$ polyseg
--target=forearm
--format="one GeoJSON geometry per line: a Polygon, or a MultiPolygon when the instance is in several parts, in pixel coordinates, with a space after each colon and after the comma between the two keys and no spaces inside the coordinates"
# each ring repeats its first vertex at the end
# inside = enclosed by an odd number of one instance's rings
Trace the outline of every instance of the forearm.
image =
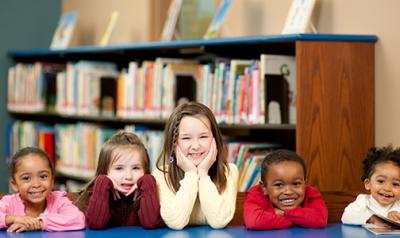
{"type": "Polygon", "coordinates": [[[293,223],[302,227],[309,228],[322,228],[326,226],[327,224],[327,209],[322,207],[310,208],[304,208],[298,207],[293,209],[287,210],[284,213],[284,217],[291,221],[293,223]]]}
{"type": "Polygon", "coordinates": [[[87,225],[91,229],[102,229],[106,228],[110,218],[109,199],[110,189],[114,188],[113,187],[112,182],[108,178],[104,176],[99,176],[94,186],[92,195],[89,200],[87,208],[85,212],[87,225]]]}
{"type": "Polygon", "coordinates": [[[152,175],[144,175],[138,182],[138,189],[141,195],[140,200],[139,214],[139,218],[143,227],[148,229],[152,229],[157,227],[160,223],[161,219],[160,210],[160,205],[157,194],[157,189],[155,180],[152,175]]]}
{"type": "Polygon", "coordinates": [[[229,184],[227,184],[225,191],[220,195],[215,185],[211,180],[209,176],[201,178],[199,182],[199,197],[202,210],[206,218],[209,225],[214,228],[222,228],[226,226],[232,219],[235,211],[236,199],[237,191],[236,186],[232,186],[229,184]]]}
{"type": "Polygon", "coordinates": [[[163,176],[157,178],[159,185],[159,193],[161,209],[160,210],[161,216],[167,226],[173,229],[183,229],[189,222],[190,216],[192,212],[194,204],[196,200],[198,189],[198,177],[195,173],[186,172],[184,178],[180,182],[180,188],[176,193],[172,192],[166,183],[163,176]]]}

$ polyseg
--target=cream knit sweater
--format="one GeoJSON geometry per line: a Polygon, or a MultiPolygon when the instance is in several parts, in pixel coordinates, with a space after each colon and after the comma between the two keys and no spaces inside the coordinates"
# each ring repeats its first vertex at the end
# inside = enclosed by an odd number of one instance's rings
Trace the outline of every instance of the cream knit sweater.
{"type": "Polygon", "coordinates": [[[180,182],[180,189],[175,193],[169,188],[165,180],[162,172],[156,169],[152,174],[156,178],[161,208],[161,217],[169,228],[176,229],[182,229],[187,225],[209,225],[214,228],[223,228],[230,222],[233,217],[235,210],[237,192],[238,170],[234,164],[229,163],[229,172],[227,175],[227,183],[225,191],[220,195],[215,185],[208,176],[199,177],[196,173],[187,172],[184,177],[180,182]]]}

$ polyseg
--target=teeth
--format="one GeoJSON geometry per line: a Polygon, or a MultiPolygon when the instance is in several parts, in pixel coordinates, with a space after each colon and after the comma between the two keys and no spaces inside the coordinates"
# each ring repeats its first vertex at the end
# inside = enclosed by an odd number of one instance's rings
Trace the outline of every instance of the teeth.
{"type": "Polygon", "coordinates": [[[281,203],[286,204],[290,204],[294,203],[295,199],[283,199],[282,198],[281,203]]]}

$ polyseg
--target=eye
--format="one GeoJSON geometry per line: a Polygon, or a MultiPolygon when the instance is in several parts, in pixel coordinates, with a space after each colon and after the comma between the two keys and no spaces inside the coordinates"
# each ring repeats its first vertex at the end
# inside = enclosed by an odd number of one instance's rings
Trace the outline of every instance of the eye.
{"type": "Polygon", "coordinates": [[[133,167],[133,170],[141,170],[141,167],[137,166],[133,167]]]}
{"type": "Polygon", "coordinates": [[[282,183],[274,183],[273,186],[279,188],[281,188],[285,185],[282,183]]]}
{"type": "Polygon", "coordinates": [[[20,178],[22,179],[21,180],[25,182],[31,181],[30,180],[30,176],[24,176],[20,178]]]}
{"type": "Polygon", "coordinates": [[[44,175],[40,175],[40,179],[45,180],[49,177],[47,174],[42,174],[44,175]]]}
{"type": "Polygon", "coordinates": [[[123,168],[122,166],[117,166],[113,168],[115,169],[114,170],[120,171],[124,169],[123,168]]]}
{"type": "Polygon", "coordinates": [[[297,187],[298,187],[302,185],[302,182],[301,181],[297,181],[292,184],[297,187]]]}
{"type": "Polygon", "coordinates": [[[191,138],[187,137],[182,137],[181,140],[189,140],[191,138]]]}
{"type": "Polygon", "coordinates": [[[400,183],[393,183],[394,188],[395,187],[399,187],[400,185],[400,183]]]}
{"type": "Polygon", "coordinates": [[[376,181],[380,184],[383,184],[385,181],[383,179],[379,179],[376,181]]]}
{"type": "Polygon", "coordinates": [[[204,135],[199,138],[206,139],[210,137],[208,135],[204,135]]]}

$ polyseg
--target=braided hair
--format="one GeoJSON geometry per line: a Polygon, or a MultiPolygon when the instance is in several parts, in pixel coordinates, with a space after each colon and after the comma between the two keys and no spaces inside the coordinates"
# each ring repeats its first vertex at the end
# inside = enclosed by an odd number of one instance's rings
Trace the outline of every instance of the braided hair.
{"type": "Polygon", "coordinates": [[[211,127],[210,129],[216,142],[217,148],[217,158],[215,162],[211,167],[209,171],[209,176],[216,186],[220,194],[225,190],[227,181],[226,174],[229,169],[227,163],[227,154],[223,144],[222,135],[219,129],[215,118],[210,109],[201,103],[193,102],[188,102],[176,107],[167,121],[164,132],[164,140],[165,140],[161,155],[158,157],[156,165],[157,169],[164,173],[164,178],[172,191],[177,192],[180,187],[180,182],[184,176],[184,172],[177,164],[175,157],[175,148],[176,148],[179,135],[179,128],[181,121],[184,117],[189,116],[197,118],[202,117],[206,118],[209,122],[211,127]]]}

